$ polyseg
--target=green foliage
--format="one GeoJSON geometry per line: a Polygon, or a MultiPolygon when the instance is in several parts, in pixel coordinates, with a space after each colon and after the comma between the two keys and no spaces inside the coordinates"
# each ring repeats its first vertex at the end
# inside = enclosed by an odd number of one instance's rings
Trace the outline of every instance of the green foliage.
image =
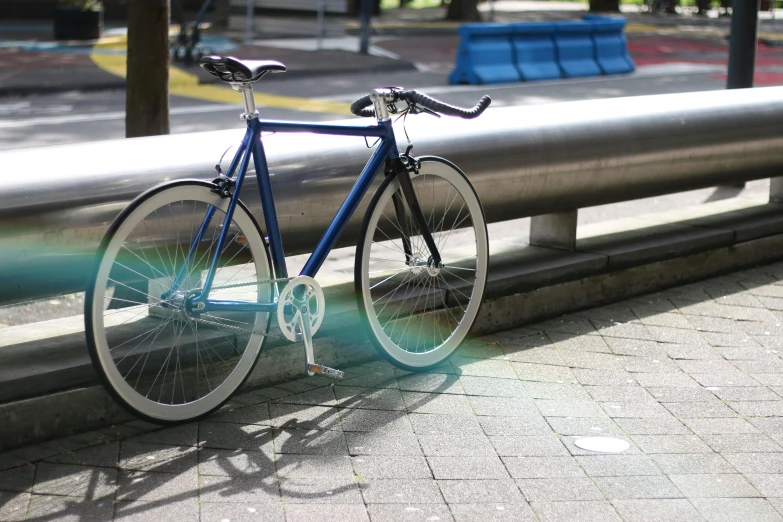
{"type": "Polygon", "coordinates": [[[99,10],[102,8],[102,4],[101,0],[59,0],[58,4],[60,7],[67,8],[86,10],[99,10]]]}
{"type": "MultiPolygon", "coordinates": [[[[410,0],[406,7],[416,9],[439,7],[442,5],[442,0],[410,0]]],[[[400,0],[381,0],[381,9],[394,9],[400,7],[400,0]]],[[[697,0],[677,0],[676,5],[686,7],[697,7],[697,0]]],[[[620,0],[621,5],[646,5],[646,0],[620,0]]],[[[590,0],[557,0],[585,4],[586,7],[590,0]]],[[[713,0],[713,6],[717,8],[720,0],[713,0]]],[[[82,0],[71,0],[78,3],[82,0]]]]}

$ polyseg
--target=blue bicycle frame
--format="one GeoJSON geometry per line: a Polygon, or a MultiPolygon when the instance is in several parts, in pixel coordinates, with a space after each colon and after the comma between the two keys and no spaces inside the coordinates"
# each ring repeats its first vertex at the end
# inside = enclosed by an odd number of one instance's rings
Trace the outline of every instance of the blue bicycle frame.
{"type": "MultiPolygon", "coordinates": [[[[379,138],[380,142],[299,275],[314,277],[317,273],[377,174],[388,159],[394,160],[399,157],[391,121],[382,122],[369,126],[349,126],[328,124],[263,121],[255,118],[248,120],[246,133],[225,175],[231,179],[238,168],[234,188],[221,231],[217,240],[215,254],[211,261],[202,292],[191,299],[192,305],[196,305],[199,313],[222,310],[260,312],[270,312],[276,310],[277,302],[255,303],[208,299],[216,271],[219,254],[223,248],[245,176],[252,156],[257,178],[275,278],[288,278],[283,246],[277,218],[268,167],[260,132],[303,132],[332,135],[374,137],[379,138]]],[[[177,291],[186,273],[185,268],[195,254],[197,248],[215,213],[215,207],[210,207],[189,250],[183,265],[173,284],[171,292],[177,291]]]]}

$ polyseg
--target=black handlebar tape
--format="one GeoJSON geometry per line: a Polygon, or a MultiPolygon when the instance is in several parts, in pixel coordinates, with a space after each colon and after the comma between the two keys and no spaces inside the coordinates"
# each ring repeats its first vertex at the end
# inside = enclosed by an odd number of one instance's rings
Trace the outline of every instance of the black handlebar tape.
{"type": "Polygon", "coordinates": [[[470,109],[455,106],[441,102],[424,94],[412,90],[406,91],[400,94],[400,98],[424,107],[441,114],[459,117],[465,119],[471,119],[476,117],[483,113],[490,104],[492,99],[485,94],[474,107],[470,109]]]}
{"type": "Polygon", "coordinates": [[[353,102],[350,107],[350,110],[354,115],[362,117],[374,117],[374,110],[367,108],[373,105],[373,103],[369,95],[367,95],[353,102]]]}
{"type": "MultiPolygon", "coordinates": [[[[490,104],[492,99],[485,94],[474,107],[469,109],[455,106],[441,102],[424,94],[412,90],[410,91],[404,91],[399,93],[399,99],[405,100],[429,109],[435,112],[446,115],[459,117],[465,119],[471,119],[476,117],[483,113],[490,104]]],[[[374,117],[374,110],[369,108],[373,103],[368,94],[352,103],[350,107],[352,114],[362,117],[374,117]]]]}

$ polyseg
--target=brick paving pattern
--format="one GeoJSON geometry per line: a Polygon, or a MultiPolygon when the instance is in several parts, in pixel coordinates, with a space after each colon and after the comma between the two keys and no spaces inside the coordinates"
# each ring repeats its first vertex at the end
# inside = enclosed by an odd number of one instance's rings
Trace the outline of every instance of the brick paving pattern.
{"type": "Polygon", "coordinates": [[[201,422],[163,429],[138,421],[0,454],[0,520],[287,520],[566,521],[783,521],[783,265],[777,263],[471,340],[446,364],[427,374],[410,374],[378,361],[346,369],[346,379],[335,383],[317,376],[239,394],[224,410],[201,422]],[[627,440],[631,447],[618,455],[581,450],[575,439],[598,434],[627,440]]]}

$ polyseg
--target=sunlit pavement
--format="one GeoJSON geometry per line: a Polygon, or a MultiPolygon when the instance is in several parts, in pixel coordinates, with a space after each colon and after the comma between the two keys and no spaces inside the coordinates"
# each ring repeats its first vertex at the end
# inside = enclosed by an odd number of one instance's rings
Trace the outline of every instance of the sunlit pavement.
{"type": "Polygon", "coordinates": [[[310,377],[240,394],[222,411],[201,422],[162,430],[140,421],[27,447],[0,456],[0,520],[35,520],[227,520],[675,520],[781,520],[783,489],[783,314],[783,264],[775,264],[680,287],[470,341],[446,365],[426,374],[409,374],[379,361],[347,369],[343,382],[310,377]],[[612,437],[629,443],[628,449],[614,455],[580,450],[575,440],[591,436],[612,437]]]}

